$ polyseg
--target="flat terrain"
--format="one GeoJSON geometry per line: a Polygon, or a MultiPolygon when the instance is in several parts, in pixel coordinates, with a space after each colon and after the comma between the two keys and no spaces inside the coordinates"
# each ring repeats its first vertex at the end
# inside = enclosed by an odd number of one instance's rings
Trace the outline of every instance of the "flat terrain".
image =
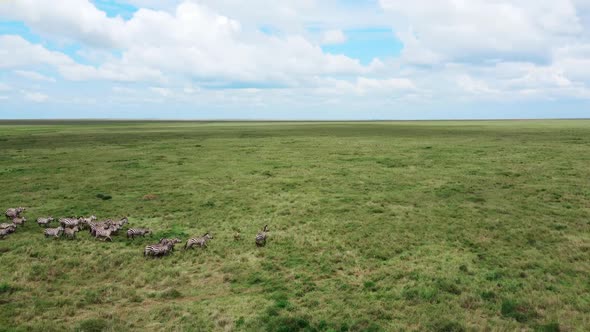
{"type": "Polygon", "coordinates": [[[26,205],[29,223],[0,242],[0,330],[87,331],[105,330],[242,331],[514,331],[588,331],[590,327],[590,121],[396,122],[318,123],[82,122],[0,122],[0,209],[26,205]],[[45,239],[34,218],[51,215],[57,217],[94,214],[101,219],[129,216],[129,227],[151,227],[153,236],[129,241],[121,234],[111,243],[94,240],[84,231],[77,240],[45,239]],[[167,235],[185,239],[210,231],[214,237],[206,250],[177,251],[161,260],[142,257],[143,247],[167,235]],[[270,227],[267,247],[255,248],[254,235],[265,223],[270,227]],[[242,241],[232,239],[237,230],[242,234],[242,241]]]}

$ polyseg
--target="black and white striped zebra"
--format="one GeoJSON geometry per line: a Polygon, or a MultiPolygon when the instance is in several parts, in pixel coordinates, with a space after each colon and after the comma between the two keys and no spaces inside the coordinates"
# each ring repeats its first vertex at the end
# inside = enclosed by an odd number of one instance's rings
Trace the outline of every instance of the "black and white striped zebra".
{"type": "Polygon", "coordinates": [[[176,238],[171,238],[173,239],[167,238],[162,238],[161,240],[160,238],[159,244],[166,245],[170,245],[171,247],[171,251],[173,251],[176,244],[183,242],[180,239],[176,238]]]}
{"type": "Polygon", "coordinates": [[[255,240],[256,245],[259,247],[264,247],[266,244],[267,235],[268,229],[268,225],[265,225],[262,231],[257,234],[255,240]]]}
{"type": "Polygon", "coordinates": [[[15,225],[12,223],[3,223],[1,224],[0,225],[0,229],[13,228],[15,228],[15,225]]]}
{"type": "Polygon", "coordinates": [[[76,238],[76,234],[79,230],[78,226],[74,226],[73,228],[65,228],[64,230],[64,234],[67,238],[74,239],[76,238]]]}
{"type": "Polygon", "coordinates": [[[108,219],[107,221],[97,222],[88,222],[88,226],[90,227],[90,234],[93,236],[95,236],[96,230],[99,229],[108,229],[111,227],[111,223],[108,219]]]}
{"type": "Polygon", "coordinates": [[[112,234],[114,229],[112,228],[104,229],[100,228],[96,228],[94,234],[95,238],[99,239],[103,239],[103,241],[110,240],[108,241],[112,242],[111,234],[112,234]]]}
{"type": "Polygon", "coordinates": [[[158,257],[163,256],[168,254],[172,251],[173,247],[173,243],[168,243],[166,244],[159,244],[149,245],[145,247],[144,252],[144,256],[151,256],[158,257]]]}
{"type": "Polygon", "coordinates": [[[128,223],[128,219],[125,217],[117,221],[113,221],[111,222],[115,229],[115,233],[116,233],[121,229],[122,229],[124,225],[128,223]]]}
{"type": "Polygon", "coordinates": [[[15,226],[24,225],[24,223],[28,220],[24,217],[17,217],[12,219],[12,222],[15,226]]]}
{"type": "Polygon", "coordinates": [[[80,223],[80,219],[78,218],[60,218],[59,221],[60,225],[64,228],[72,228],[78,226],[80,223]]]}
{"type": "Polygon", "coordinates": [[[117,226],[119,229],[123,227],[124,225],[128,223],[128,219],[129,218],[125,217],[123,218],[118,221],[113,222],[113,225],[117,226]]]}
{"type": "Polygon", "coordinates": [[[89,228],[89,223],[94,222],[98,218],[94,215],[91,216],[87,218],[85,217],[80,217],[79,220],[79,225],[78,225],[81,230],[89,228]]]}
{"type": "Polygon", "coordinates": [[[50,217],[43,218],[41,217],[37,219],[38,226],[39,225],[45,227],[49,226],[52,221],[54,221],[54,218],[50,216],[50,217]]]}
{"type": "Polygon", "coordinates": [[[22,207],[17,207],[19,208],[10,208],[6,210],[5,215],[8,220],[12,220],[17,217],[20,217],[20,214],[25,211],[26,211],[26,208],[22,207]]]}
{"type": "Polygon", "coordinates": [[[64,228],[60,226],[61,227],[53,228],[46,228],[44,231],[45,238],[46,237],[50,237],[59,238],[62,234],[64,230],[64,228]]]}
{"type": "Polygon", "coordinates": [[[96,221],[97,219],[98,218],[94,215],[89,216],[91,217],[82,217],[78,218],[81,219],[79,220],[86,223],[96,221]]]}
{"type": "Polygon", "coordinates": [[[152,232],[148,229],[140,228],[132,228],[127,230],[127,238],[129,238],[133,239],[137,236],[139,236],[143,237],[147,234],[149,234],[152,232]]]}
{"type": "Polygon", "coordinates": [[[201,237],[197,238],[192,238],[188,240],[185,246],[185,250],[186,249],[192,248],[195,244],[196,245],[202,248],[207,248],[207,242],[211,239],[213,239],[213,236],[208,232],[201,237]]]}
{"type": "Polygon", "coordinates": [[[10,234],[15,232],[15,228],[16,229],[14,225],[10,225],[9,227],[3,228],[0,229],[0,239],[5,239],[3,238],[10,234]]]}

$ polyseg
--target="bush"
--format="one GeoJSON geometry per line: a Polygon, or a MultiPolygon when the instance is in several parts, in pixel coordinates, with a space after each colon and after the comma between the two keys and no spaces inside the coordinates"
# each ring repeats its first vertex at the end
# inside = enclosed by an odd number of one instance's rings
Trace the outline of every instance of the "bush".
{"type": "Polygon", "coordinates": [[[95,196],[98,198],[104,200],[108,200],[112,199],[112,196],[107,194],[99,193],[95,196]]]}
{"type": "Polygon", "coordinates": [[[491,291],[483,291],[481,294],[481,298],[484,300],[488,301],[492,300],[496,298],[496,296],[495,292],[491,291]]]}
{"type": "Polygon", "coordinates": [[[0,285],[0,294],[10,294],[15,291],[16,291],[16,289],[8,284],[9,283],[3,283],[1,284],[0,285]]]}
{"type": "Polygon", "coordinates": [[[515,301],[511,300],[503,300],[501,307],[501,315],[508,318],[512,318],[521,323],[527,322],[527,321],[536,316],[536,314],[532,308],[525,304],[519,303],[515,301]]]}
{"type": "Polygon", "coordinates": [[[558,323],[556,322],[546,324],[537,326],[535,329],[536,332],[558,332],[560,331],[560,327],[558,323]]]}
{"type": "Polygon", "coordinates": [[[434,323],[430,326],[431,331],[444,332],[461,332],[465,331],[465,328],[459,323],[454,321],[450,321],[442,320],[443,321],[438,321],[434,323]]]}
{"type": "Polygon", "coordinates": [[[83,297],[84,304],[101,304],[103,301],[103,297],[100,291],[87,289],[82,293],[83,297]]]}
{"type": "Polygon", "coordinates": [[[160,198],[157,195],[153,194],[148,194],[144,195],[142,199],[145,200],[154,200],[160,198]]]}
{"type": "Polygon", "coordinates": [[[100,332],[109,329],[109,324],[107,320],[101,319],[95,318],[97,319],[90,319],[82,321],[75,330],[75,331],[82,332],[100,332]]]}
{"type": "Polygon", "coordinates": [[[169,289],[161,293],[159,297],[161,298],[168,299],[173,299],[182,297],[182,295],[178,290],[174,289],[169,289]]]}

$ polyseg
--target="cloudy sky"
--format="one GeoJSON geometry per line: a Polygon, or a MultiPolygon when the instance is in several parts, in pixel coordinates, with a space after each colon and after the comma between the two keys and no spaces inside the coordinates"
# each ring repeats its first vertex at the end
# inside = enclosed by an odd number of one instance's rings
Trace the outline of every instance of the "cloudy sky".
{"type": "Polygon", "coordinates": [[[590,0],[206,0],[0,0],[0,118],[149,118],[220,119],[406,119],[590,117],[590,0]]]}

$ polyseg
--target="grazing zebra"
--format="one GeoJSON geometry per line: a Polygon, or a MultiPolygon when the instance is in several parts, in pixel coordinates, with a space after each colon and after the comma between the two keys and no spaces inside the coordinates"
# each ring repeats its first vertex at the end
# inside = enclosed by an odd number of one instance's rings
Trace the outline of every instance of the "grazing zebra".
{"type": "Polygon", "coordinates": [[[203,248],[207,248],[207,244],[208,240],[213,239],[213,236],[208,232],[201,237],[197,238],[192,238],[188,240],[185,246],[185,250],[186,249],[192,248],[195,244],[200,247],[203,248]]]}
{"type": "Polygon", "coordinates": [[[78,226],[80,223],[80,219],[78,218],[60,218],[59,221],[60,225],[64,228],[72,228],[78,226]]]}
{"type": "Polygon", "coordinates": [[[11,220],[17,217],[19,217],[22,212],[26,211],[26,208],[22,207],[17,207],[19,208],[10,208],[6,210],[5,215],[8,220],[11,220]]]}
{"type": "Polygon", "coordinates": [[[64,228],[60,226],[61,227],[53,228],[46,228],[44,231],[44,233],[45,237],[49,237],[52,236],[55,238],[59,238],[62,234],[64,230],[64,228]]]}
{"type": "Polygon", "coordinates": [[[76,226],[72,228],[65,228],[64,231],[65,236],[71,239],[75,239],[76,238],[76,234],[79,230],[78,226],[76,226]]]}
{"type": "Polygon", "coordinates": [[[169,243],[165,244],[161,244],[149,245],[145,247],[144,252],[144,256],[153,256],[155,257],[162,256],[166,255],[171,252],[173,248],[173,244],[172,243],[169,243]]]}
{"type": "Polygon", "coordinates": [[[54,217],[53,219],[51,216],[46,218],[41,218],[41,217],[37,219],[37,221],[38,225],[46,227],[53,221],[54,221],[54,217]]]}
{"type": "Polygon", "coordinates": [[[2,239],[9,234],[15,232],[15,226],[13,225],[10,226],[5,228],[0,229],[0,238],[2,239]]]}
{"type": "Polygon", "coordinates": [[[15,219],[14,217],[12,221],[15,226],[21,225],[25,225],[23,224],[25,223],[27,219],[24,217],[16,217],[15,219]]]}
{"type": "Polygon", "coordinates": [[[0,229],[15,228],[15,225],[12,223],[8,224],[10,223],[4,223],[0,224],[0,229]]]}
{"type": "Polygon", "coordinates": [[[98,228],[96,228],[95,231],[94,235],[97,239],[100,238],[102,238],[104,242],[105,241],[108,239],[111,243],[112,241],[111,235],[113,232],[113,228],[104,229],[98,228]]]}
{"type": "Polygon", "coordinates": [[[137,236],[142,236],[143,238],[146,234],[150,234],[152,232],[148,229],[138,228],[136,229],[132,228],[127,230],[127,238],[135,239],[133,238],[137,236]]]}
{"type": "Polygon", "coordinates": [[[262,231],[257,234],[255,240],[255,242],[258,247],[262,247],[266,245],[267,234],[266,234],[268,231],[268,225],[265,225],[262,231]]]}

